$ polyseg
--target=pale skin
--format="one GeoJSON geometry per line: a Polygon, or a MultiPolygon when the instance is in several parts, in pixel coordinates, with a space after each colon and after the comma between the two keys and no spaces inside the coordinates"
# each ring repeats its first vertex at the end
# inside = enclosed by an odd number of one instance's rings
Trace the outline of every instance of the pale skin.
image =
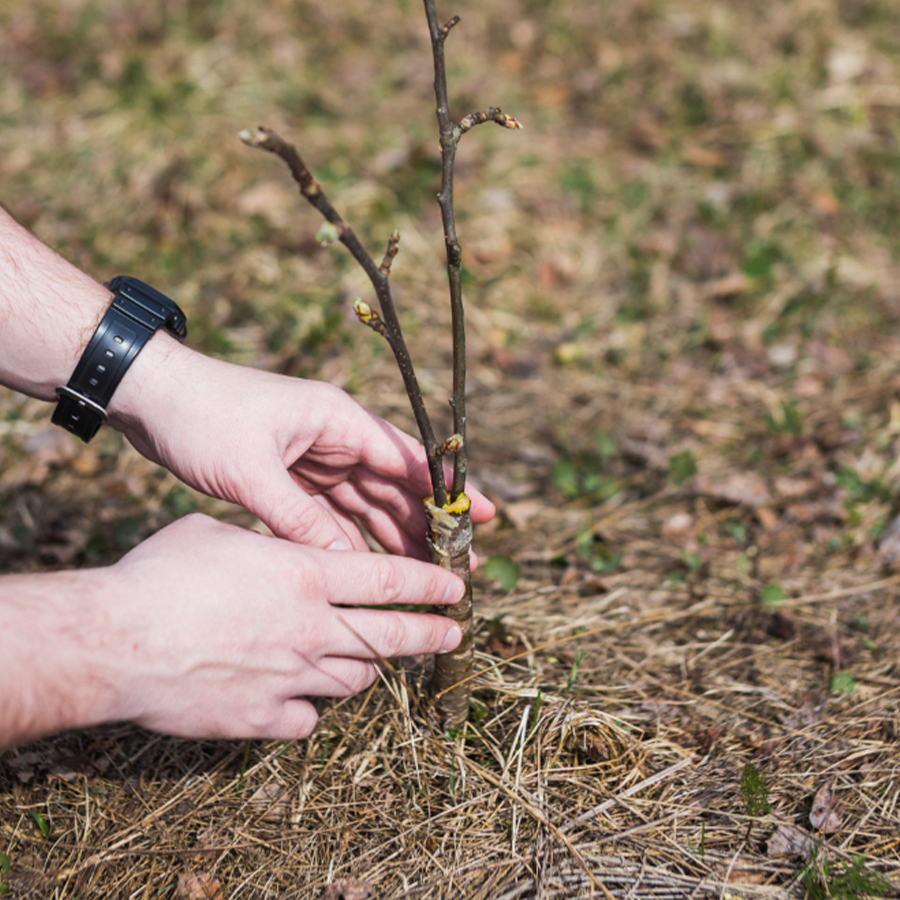
{"type": "MultiPolygon", "coordinates": [[[[462,581],[425,561],[423,499],[430,491],[424,452],[418,442],[362,408],[341,390],[327,384],[278,376],[213,360],[158,332],[137,357],[109,403],[109,425],[122,431],[138,450],[200,491],[247,507],[277,536],[271,538],[193,515],[168,526],[107,568],[0,577],[0,697],[0,749],[63,729],[126,719],[165,733],[193,737],[297,739],[310,735],[317,713],[307,698],[349,696],[375,681],[377,659],[448,651],[461,639],[457,627],[438,615],[376,609],[379,604],[439,604],[456,602],[463,593],[462,581]],[[368,553],[363,530],[389,553],[368,553]]],[[[111,300],[110,291],[39,242],[0,208],[0,384],[42,400],[55,401],[55,387],[65,384],[111,300]]],[[[473,521],[486,522],[495,512],[486,497],[471,491],[473,521]]]]}

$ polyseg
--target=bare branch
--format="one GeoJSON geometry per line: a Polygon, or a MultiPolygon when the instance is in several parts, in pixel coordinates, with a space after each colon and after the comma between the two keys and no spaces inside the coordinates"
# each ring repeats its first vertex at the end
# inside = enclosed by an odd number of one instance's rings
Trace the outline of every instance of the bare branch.
{"type": "Polygon", "coordinates": [[[242,131],[239,136],[242,141],[248,145],[274,153],[284,160],[298,184],[303,195],[311,200],[321,193],[321,188],[297,152],[294,146],[284,141],[281,137],[271,130],[260,127],[253,131],[247,130],[242,131]]]}
{"type": "Polygon", "coordinates": [[[451,404],[453,411],[454,431],[462,437],[462,447],[454,456],[453,479],[449,497],[453,502],[464,492],[467,472],[465,383],[466,377],[466,343],[461,275],[462,271],[461,251],[457,239],[453,206],[453,175],[456,151],[460,134],[452,125],[449,114],[444,53],[444,42],[449,29],[456,25],[458,17],[450,20],[444,28],[438,28],[435,0],[423,0],[432,41],[434,72],[434,89],[442,155],[442,172],[441,189],[438,196],[445,239],[451,307],[453,348],[453,387],[451,404]]]}

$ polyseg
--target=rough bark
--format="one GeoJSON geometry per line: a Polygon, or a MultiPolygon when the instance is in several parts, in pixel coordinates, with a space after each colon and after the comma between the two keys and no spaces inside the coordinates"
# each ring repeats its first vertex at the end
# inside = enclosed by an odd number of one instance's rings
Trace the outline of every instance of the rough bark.
{"type": "Polygon", "coordinates": [[[461,501],[442,508],[430,500],[426,501],[426,512],[428,523],[428,542],[432,562],[458,575],[466,583],[466,591],[461,601],[453,606],[436,608],[443,614],[454,620],[460,626],[463,636],[459,646],[452,652],[436,656],[432,685],[437,709],[444,731],[455,731],[462,727],[468,718],[471,685],[468,680],[472,673],[474,650],[472,583],[470,569],[470,552],[472,537],[472,526],[469,510],[468,498],[463,495],[461,501]]]}

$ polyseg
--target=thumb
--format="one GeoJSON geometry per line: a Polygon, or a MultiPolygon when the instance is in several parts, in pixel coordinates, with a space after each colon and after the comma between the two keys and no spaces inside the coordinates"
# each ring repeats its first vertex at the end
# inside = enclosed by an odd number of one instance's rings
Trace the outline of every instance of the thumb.
{"type": "Polygon", "coordinates": [[[285,470],[282,476],[264,485],[258,484],[253,486],[244,505],[267,525],[276,536],[302,545],[333,550],[352,550],[353,544],[352,539],[329,510],[303,491],[285,470]]]}

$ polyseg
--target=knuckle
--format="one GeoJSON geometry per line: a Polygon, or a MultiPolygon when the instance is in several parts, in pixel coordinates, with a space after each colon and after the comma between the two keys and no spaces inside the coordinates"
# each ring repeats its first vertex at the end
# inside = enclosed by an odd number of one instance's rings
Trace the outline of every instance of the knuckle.
{"type": "Polygon", "coordinates": [[[249,735],[258,736],[264,736],[271,733],[273,723],[277,718],[277,712],[269,703],[263,704],[255,705],[246,712],[245,719],[245,726],[243,730],[249,735]]]}
{"type": "Polygon", "coordinates": [[[389,557],[381,556],[374,556],[372,572],[372,588],[376,602],[386,604],[400,602],[404,595],[405,585],[405,580],[398,566],[389,557]]]}
{"type": "Polygon", "coordinates": [[[321,517],[308,507],[299,508],[293,507],[278,511],[271,515],[270,526],[273,532],[280,537],[287,538],[302,544],[314,544],[322,528],[321,517]]]}
{"type": "Polygon", "coordinates": [[[381,650],[383,656],[388,658],[404,654],[407,646],[409,635],[404,619],[401,614],[393,612],[385,612],[382,617],[381,650]]]}

